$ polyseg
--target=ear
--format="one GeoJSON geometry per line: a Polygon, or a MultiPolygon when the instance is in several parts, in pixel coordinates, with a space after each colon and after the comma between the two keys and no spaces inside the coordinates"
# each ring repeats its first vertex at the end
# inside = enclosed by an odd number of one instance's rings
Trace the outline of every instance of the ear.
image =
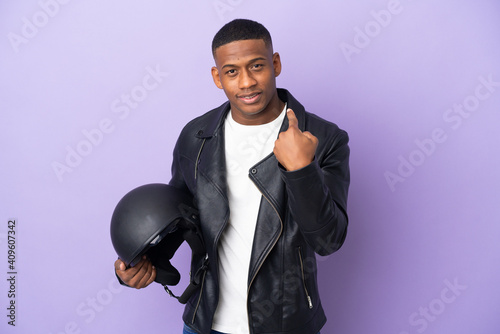
{"type": "Polygon", "coordinates": [[[223,89],[220,78],[218,69],[214,65],[211,70],[212,77],[215,84],[219,89],[223,89]]]}
{"type": "Polygon", "coordinates": [[[275,77],[277,77],[280,75],[282,67],[279,53],[277,52],[276,51],[273,55],[272,59],[273,63],[275,77]]]}

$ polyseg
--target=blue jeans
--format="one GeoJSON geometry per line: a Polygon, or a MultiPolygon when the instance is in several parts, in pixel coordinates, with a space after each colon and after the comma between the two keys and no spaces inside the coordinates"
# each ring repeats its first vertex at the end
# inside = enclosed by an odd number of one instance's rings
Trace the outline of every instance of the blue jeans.
{"type": "MultiPolygon", "coordinates": [[[[185,324],[184,323],[183,334],[199,334],[190,328],[190,327],[185,324]]],[[[212,330],[211,333],[212,334],[225,334],[217,331],[216,331],[212,330]]]]}
{"type": "MultiPolygon", "coordinates": [[[[185,324],[184,323],[183,334],[198,334],[194,331],[189,327],[185,324]]],[[[217,331],[216,331],[212,330],[211,333],[212,334],[225,334],[217,331]]],[[[317,333],[320,334],[320,332],[317,333]]]]}

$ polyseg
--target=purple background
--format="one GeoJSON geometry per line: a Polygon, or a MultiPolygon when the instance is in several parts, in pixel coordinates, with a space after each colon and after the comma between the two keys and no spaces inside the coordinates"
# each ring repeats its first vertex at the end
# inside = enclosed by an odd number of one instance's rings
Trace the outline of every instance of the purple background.
{"type": "MultiPolygon", "coordinates": [[[[495,0],[471,1],[460,0],[342,1],[248,1],[240,0],[198,1],[103,1],[33,0],[0,2],[0,138],[1,160],[0,207],[0,268],[0,333],[181,333],[182,306],[166,295],[158,284],[139,291],[117,287],[112,267],[116,257],[109,238],[109,218],[118,200],[130,189],[149,182],[169,182],[172,147],[184,123],[225,101],[225,95],[212,84],[210,43],[214,34],[227,20],[242,17],[260,20],[270,31],[284,67],[277,86],[288,88],[310,111],[336,123],[350,133],[352,181],[349,200],[350,228],[345,245],[338,253],[319,260],[320,287],[328,321],[322,333],[366,333],[397,334],[420,333],[498,333],[500,326],[500,176],[500,150],[498,128],[500,117],[500,4],[495,0]],[[7,221],[17,219],[16,327],[7,325],[7,221]],[[130,107],[121,101],[123,94],[136,96],[130,107]],[[161,72],[157,82],[148,77],[148,70],[161,72]],[[85,156],[68,158],[73,150],[83,152],[85,156]],[[53,167],[58,164],[67,168],[58,174],[53,167]],[[462,115],[453,109],[465,104],[462,115]]],[[[173,262],[185,275],[188,250],[184,246],[173,262]]]]}

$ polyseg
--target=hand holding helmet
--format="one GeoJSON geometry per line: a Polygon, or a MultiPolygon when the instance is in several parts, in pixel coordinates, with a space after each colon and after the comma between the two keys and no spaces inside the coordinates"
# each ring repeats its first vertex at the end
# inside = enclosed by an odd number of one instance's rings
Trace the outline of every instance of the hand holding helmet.
{"type": "Polygon", "coordinates": [[[128,286],[139,289],[147,286],[154,281],[161,284],[169,295],[175,297],[182,303],[186,303],[193,293],[198,289],[208,267],[208,261],[198,218],[198,212],[194,207],[190,195],[172,186],[164,184],[147,184],[134,189],[128,193],[119,201],[112,215],[110,230],[113,246],[119,258],[115,263],[115,270],[118,277],[128,286]],[[170,262],[176,251],[185,240],[192,249],[190,284],[180,297],[175,296],[167,286],[176,285],[180,282],[180,273],[170,262]]]}
{"type": "Polygon", "coordinates": [[[115,260],[115,271],[118,277],[127,285],[134,288],[138,289],[145,288],[155,280],[156,276],[156,270],[149,259],[144,256],[139,263],[138,263],[133,267],[128,268],[123,260],[119,259],[115,260]]]}

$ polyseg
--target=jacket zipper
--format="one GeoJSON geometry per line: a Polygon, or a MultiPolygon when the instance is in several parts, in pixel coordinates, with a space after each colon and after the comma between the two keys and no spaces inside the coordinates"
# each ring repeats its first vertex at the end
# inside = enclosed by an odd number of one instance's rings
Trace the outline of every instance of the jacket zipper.
{"type": "MultiPolygon", "coordinates": [[[[252,278],[248,287],[247,294],[248,297],[249,293],[249,292],[255,278],[260,269],[267,258],[270,252],[274,247],[281,236],[283,229],[283,222],[277,210],[270,200],[263,194],[259,187],[257,187],[261,193],[262,195],[271,206],[276,213],[279,219],[281,227],[280,232],[278,236],[261,262],[255,273],[252,278]]],[[[249,333],[253,333],[252,329],[250,327],[250,323],[248,323],[249,329],[249,333]]],[[[248,302],[247,304],[247,314],[248,312],[248,302]]],[[[249,318],[250,320],[250,315],[249,318]]]]}
{"type": "Polygon", "coordinates": [[[301,272],[303,284],[304,289],[308,303],[309,309],[312,309],[313,307],[312,301],[307,289],[306,284],[304,272],[303,261],[301,252],[301,248],[299,245],[298,250],[299,258],[300,262],[301,272]]]}
{"type": "Polygon", "coordinates": [[[200,156],[206,140],[206,138],[204,138],[202,143],[197,156],[195,164],[194,178],[196,181],[197,177],[198,167],[200,156]]]}
{"type": "Polygon", "coordinates": [[[206,271],[203,273],[202,284],[200,288],[200,294],[194,311],[191,323],[194,324],[196,315],[197,313],[203,292],[204,284],[206,273],[206,271]]]}
{"type": "MultiPolygon", "coordinates": [[[[199,296],[193,315],[191,323],[194,324],[195,318],[201,301],[202,293],[203,295],[204,283],[206,274],[206,270],[203,274],[202,281],[202,285],[200,288],[200,292],[199,296]]],[[[202,150],[206,141],[206,138],[204,138],[199,150],[196,160],[195,164],[194,177],[195,181],[197,179],[198,165],[202,150]]]]}

